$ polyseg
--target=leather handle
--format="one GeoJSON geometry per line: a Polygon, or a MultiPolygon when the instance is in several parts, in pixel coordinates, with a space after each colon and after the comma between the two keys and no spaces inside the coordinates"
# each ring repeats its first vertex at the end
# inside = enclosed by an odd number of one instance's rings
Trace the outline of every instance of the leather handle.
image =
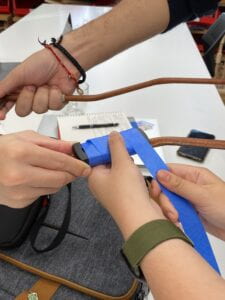
{"type": "Polygon", "coordinates": [[[185,146],[189,146],[204,147],[214,149],[225,149],[225,140],[220,140],[202,139],[196,138],[178,137],[158,137],[154,138],[148,139],[153,147],[156,147],[168,145],[185,146]]]}
{"type": "MultiPolygon", "coordinates": [[[[221,85],[225,85],[225,79],[205,78],[170,78],[160,78],[147,81],[136,84],[111,91],[99,94],[93,95],[75,95],[65,96],[65,101],[76,101],[80,102],[91,101],[97,101],[113,97],[141,89],[157,85],[168,84],[206,84],[221,85]]],[[[155,138],[150,140],[151,144],[155,147],[167,145],[176,145],[178,146],[183,145],[198,146],[219,149],[225,149],[225,141],[221,140],[215,140],[195,139],[179,137],[161,137],[159,138],[155,138]]],[[[12,94],[0,99],[0,109],[4,106],[7,101],[17,101],[17,94],[12,94]]]]}
{"type": "MultiPolygon", "coordinates": [[[[124,94],[141,89],[157,85],[168,84],[206,84],[221,85],[225,85],[225,80],[223,79],[207,78],[174,78],[170,77],[172,78],[160,78],[147,81],[139,83],[118,89],[103,93],[94,95],[70,95],[65,96],[65,101],[74,101],[83,102],[88,101],[92,102],[93,101],[97,101],[113,97],[124,94]]],[[[14,101],[18,100],[17,99],[17,94],[11,94],[1,99],[1,102],[14,101]]]]}
{"type": "Polygon", "coordinates": [[[53,296],[60,286],[60,284],[53,281],[42,278],[41,278],[37,281],[36,281],[34,285],[28,291],[24,291],[14,299],[19,300],[29,300],[29,296],[30,294],[30,299],[35,299],[35,298],[36,297],[31,297],[32,292],[33,293],[37,295],[37,297],[36,299],[41,300],[51,300],[53,296]]]}

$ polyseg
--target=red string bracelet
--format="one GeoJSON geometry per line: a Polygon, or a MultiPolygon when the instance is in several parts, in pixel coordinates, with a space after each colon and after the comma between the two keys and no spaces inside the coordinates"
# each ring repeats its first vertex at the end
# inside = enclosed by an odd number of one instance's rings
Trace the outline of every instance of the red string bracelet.
{"type": "Polygon", "coordinates": [[[42,42],[39,41],[41,40],[38,40],[40,44],[46,48],[47,49],[51,51],[51,52],[55,57],[59,63],[64,69],[68,75],[68,78],[71,79],[73,79],[77,84],[77,80],[74,74],[72,74],[64,64],[60,58],[55,52],[50,45],[47,44],[46,41],[42,42]]]}

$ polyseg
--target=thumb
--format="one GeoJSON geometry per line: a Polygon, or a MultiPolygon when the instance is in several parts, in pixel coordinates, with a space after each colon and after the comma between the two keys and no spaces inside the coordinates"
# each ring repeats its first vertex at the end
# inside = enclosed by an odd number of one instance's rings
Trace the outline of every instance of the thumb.
{"type": "Polygon", "coordinates": [[[165,170],[160,170],[157,174],[157,178],[162,185],[167,188],[171,191],[183,197],[191,202],[192,204],[197,205],[201,202],[204,197],[205,191],[200,185],[191,182],[180,177],[165,170]]]}
{"type": "Polygon", "coordinates": [[[18,66],[10,72],[4,79],[0,81],[0,98],[1,98],[14,91],[18,89],[22,84],[22,78],[23,78],[20,66],[18,66]]]}
{"type": "Polygon", "coordinates": [[[114,131],[115,132],[111,132],[109,136],[109,144],[111,156],[112,167],[120,167],[128,162],[130,163],[131,161],[130,157],[125,147],[125,145],[122,137],[119,133],[114,131]]]}

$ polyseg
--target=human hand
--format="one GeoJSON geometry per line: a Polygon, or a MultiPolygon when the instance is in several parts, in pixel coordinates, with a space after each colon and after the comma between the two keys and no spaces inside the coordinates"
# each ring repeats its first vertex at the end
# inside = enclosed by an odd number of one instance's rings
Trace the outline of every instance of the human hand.
{"type": "Polygon", "coordinates": [[[124,146],[123,138],[118,133],[114,132],[110,134],[109,143],[112,164],[110,169],[109,166],[98,166],[92,169],[91,173],[88,179],[89,181],[89,187],[94,195],[109,212],[115,220],[120,228],[125,238],[126,238],[134,231],[143,224],[155,219],[160,219],[164,218],[163,214],[155,202],[150,200],[148,191],[143,177],[138,168],[133,162],[129,156],[124,146]]]}
{"type": "MultiPolygon", "coordinates": [[[[187,165],[173,164],[169,164],[170,172],[161,170],[158,173],[157,178],[161,184],[173,192],[183,197],[192,203],[199,214],[208,232],[224,240],[225,240],[225,212],[224,208],[225,204],[225,182],[207,169],[187,165]]],[[[163,193],[160,193],[160,188],[156,181],[153,181],[151,185],[151,196],[159,200],[160,205],[165,215],[173,222],[177,222],[179,217],[177,212],[168,199],[163,193]]]]}
{"type": "MultiPolygon", "coordinates": [[[[64,69],[59,63],[49,49],[44,49],[37,52],[32,55],[10,72],[0,83],[0,99],[8,94],[19,92],[15,108],[16,112],[19,116],[23,117],[29,114],[33,111],[37,113],[45,113],[48,109],[55,110],[61,110],[65,104],[63,100],[63,94],[67,95],[72,94],[76,86],[76,82],[72,79],[68,79],[68,75],[64,69]]],[[[61,54],[55,47],[54,50],[71,73],[78,79],[79,74],[75,67],[71,64],[67,58],[61,54]]],[[[8,111],[12,108],[15,103],[10,101],[5,104],[5,105],[0,111],[0,120],[4,119],[8,111]]]]}
{"type": "Polygon", "coordinates": [[[31,131],[25,131],[18,133],[5,135],[0,137],[0,160],[1,164],[0,173],[0,204],[16,208],[21,208],[30,204],[40,196],[50,194],[56,193],[59,189],[79,176],[87,176],[90,171],[90,167],[84,163],[69,155],[72,154],[71,143],[53,139],[43,136],[31,131]]]}

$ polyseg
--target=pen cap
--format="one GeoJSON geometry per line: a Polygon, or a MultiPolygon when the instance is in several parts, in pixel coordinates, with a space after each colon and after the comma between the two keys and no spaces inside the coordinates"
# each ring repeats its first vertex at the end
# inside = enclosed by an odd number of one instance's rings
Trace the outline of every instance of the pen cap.
{"type": "MultiPolygon", "coordinates": [[[[90,166],[94,166],[102,164],[107,164],[111,162],[111,158],[110,153],[108,142],[108,135],[96,138],[90,139],[83,143],[81,145],[82,150],[84,151],[88,159],[88,162],[90,166]]],[[[130,155],[132,155],[137,154],[136,153],[133,147],[134,142],[133,135],[134,131],[139,131],[139,129],[133,128],[120,132],[124,140],[126,148],[129,154],[130,155]]]]}

